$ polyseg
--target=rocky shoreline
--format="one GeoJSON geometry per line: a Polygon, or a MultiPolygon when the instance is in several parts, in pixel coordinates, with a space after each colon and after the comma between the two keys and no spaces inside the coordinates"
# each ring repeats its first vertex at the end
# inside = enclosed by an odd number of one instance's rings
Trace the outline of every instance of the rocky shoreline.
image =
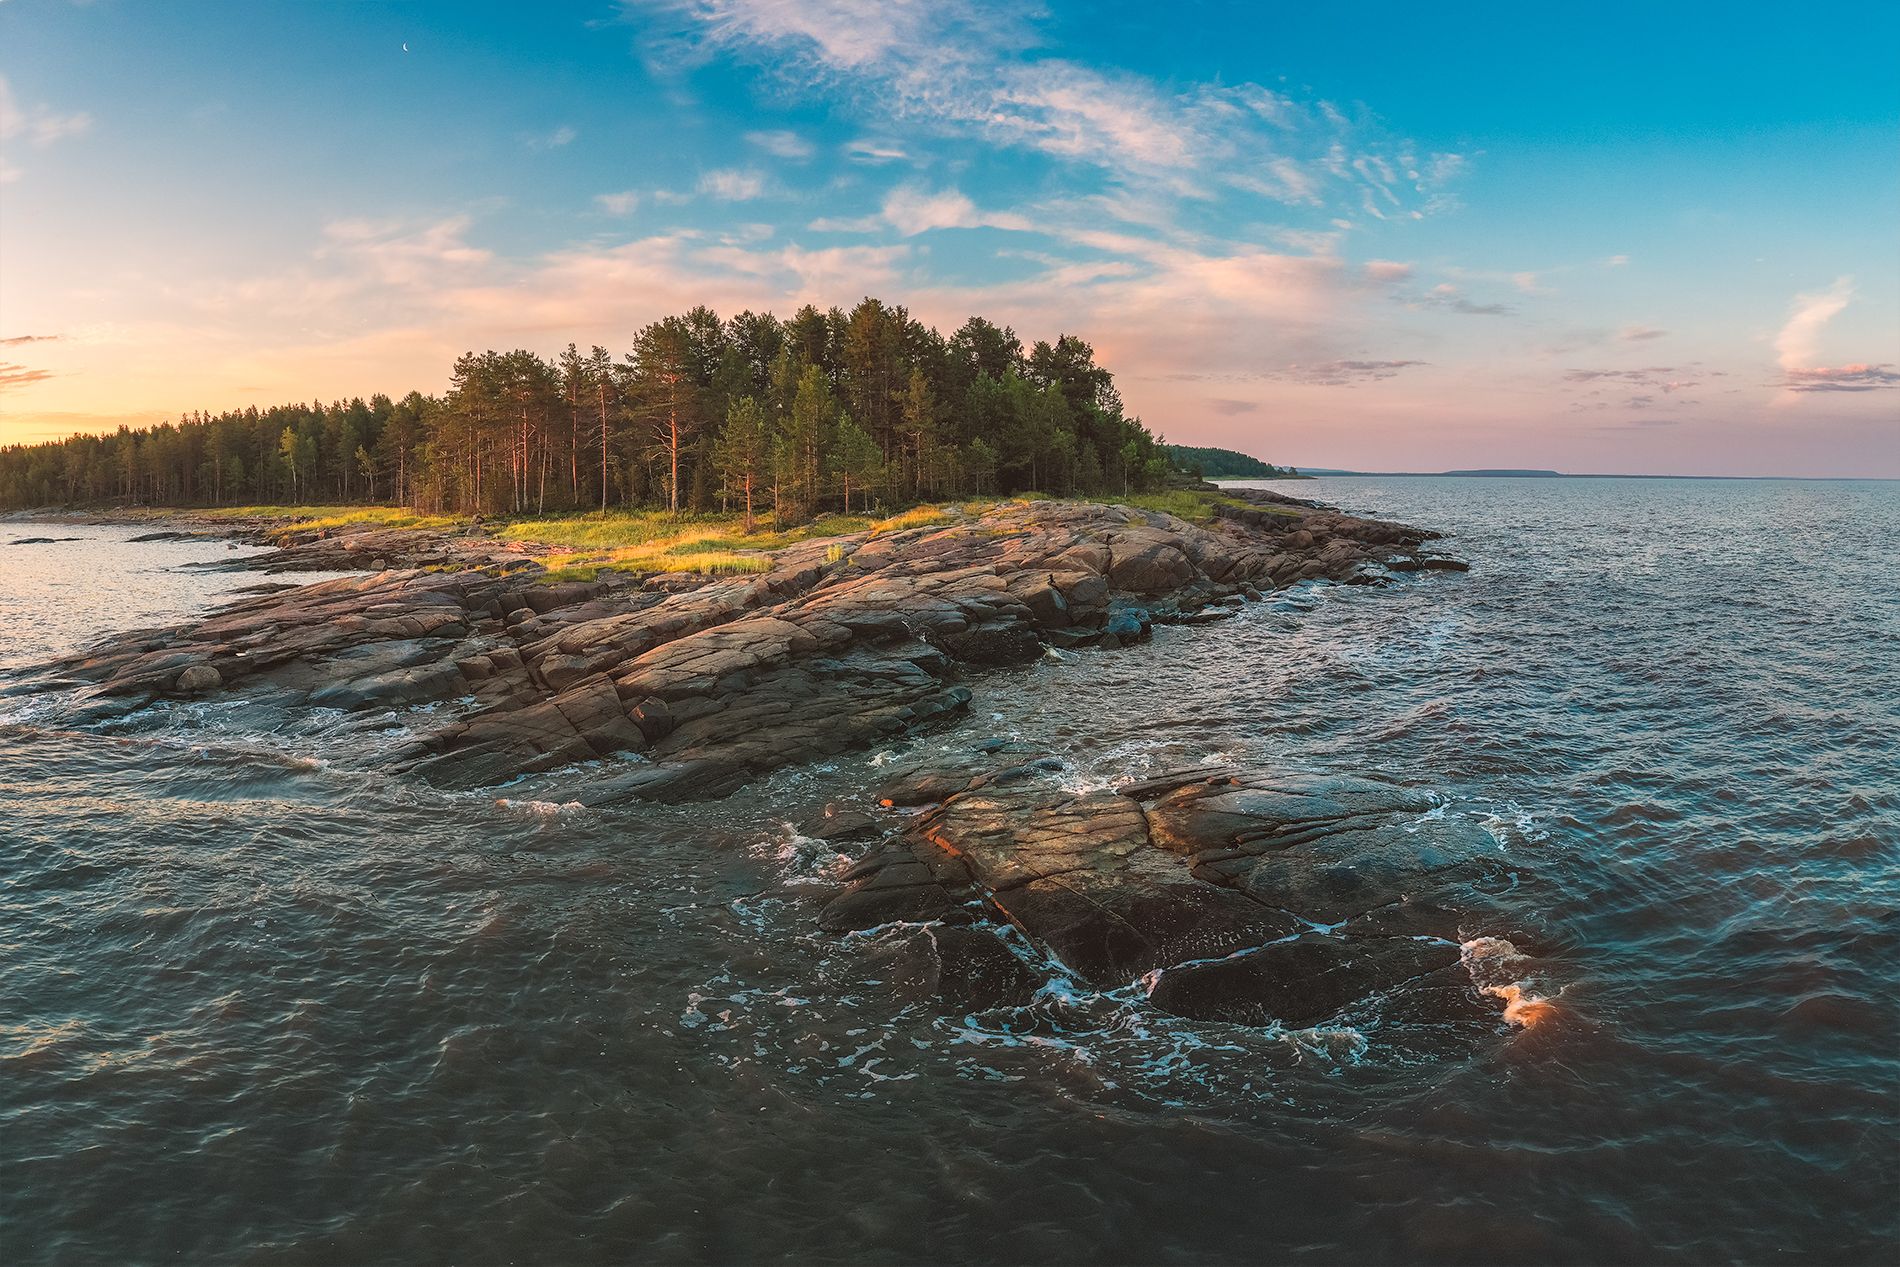
{"type": "MultiPolygon", "coordinates": [[[[1154,624],[1218,621],[1269,591],[1306,581],[1386,585],[1398,574],[1465,566],[1424,550],[1438,535],[1263,491],[1229,490],[1206,525],[1122,506],[1067,502],[1008,503],[931,526],[805,542],[776,552],[760,574],[547,583],[532,550],[482,533],[398,529],[278,532],[279,548],[236,564],[265,571],[348,570],[353,574],[299,586],[264,586],[191,626],[122,635],[55,669],[53,682],[80,687],[96,717],[130,712],[161,699],[240,698],[276,708],[377,714],[413,709],[427,720],[385,758],[401,773],[447,788],[491,788],[530,774],[585,768],[573,798],[591,804],[721,798],[762,775],[951,722],[969,707],[986,667],[1025,662],[1053,648],[1110,650],[1148,638],[1154,624]]],[[[1077,979],[1102,990],[1140,984],[1157,1007],[1186,1017],[1250,1024],[1310,1024],[1369,994],[1405,986],[1408,997],[1468,1012],[1479,1003],[1459,950],[1478,920],[1495,844],[1471,822],[1434,816],[1430,797],[1386,782],[1244,771],[1199,771],[1095,793],[1064,791],[1059,753],[1025,761],[992,751],[963,769],[905,771],[875,815],[841,810],[803,829],[846,850],[851,865],[816,920],[835,934],[906,922],[925,924],[938,993],[1001,1002],[1030,987],[1008,928],[1077,979]]],[[[153,534],[259,534],[263,524],[170,523],[153,534]]]]}

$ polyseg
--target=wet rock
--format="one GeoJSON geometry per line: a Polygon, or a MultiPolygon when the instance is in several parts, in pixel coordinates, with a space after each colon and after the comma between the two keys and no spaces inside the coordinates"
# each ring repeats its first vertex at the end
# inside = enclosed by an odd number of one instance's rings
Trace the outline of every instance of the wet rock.
{"type": "Polygon", "coordinates": [[[1105,646],[1128,645],[1148,637],[1150,632],[1151,618],[1148,610],[1139,608],[1126,608],[1110,612],[1102,628],[1102,641],[1105,646]]]}
{"type": "Polygon", "coordinates": [[[462,688],[464,680],[460,670],[452,663],[435,663],[368,674],[314,690],[309,698],[312,705],[349,710],[373,706],[390,706],[437,698],[462,688]]]}
{"type": "Polygon", "coordinates": [[[940,634],[935,642],[943,651],[958,660],[975,665],[999,665],[1025,662],[1034,658],[1042,652],[1042,643],[1034,628],[1026,623],[1007,621],[991,621],[965,630],[940,634]]]}
{"type": "Polygon", "coordinates": [[[1065,769],[1064,762],[1055,758],[1040,758],[1034,761],[1002,769],[987,777],[990,784],[1005,786],[1041,777],[1065,769]]]}
{"type": "Polygon", "coordinates": [[[1323,1021],[1372,994],[1395,989],[1460,961],[1458,945],[1399,939],[1349,939],[1308,934],[1229,958],[1166,968],[1156,974],[1148,998],[1160,1009],[1194,1019],[1261,1025],[1278,1022],[1295,1028],[1323,1021]]]}
{"type": "Polygon", "coordinates": [[[911,768],[897,773],[878,788],[876,794],[880,804],[892,807],[912,807],[937,803],[968,788],[977,775],[971,769],[911,768]]]}
{"type": "Polygon", "coordinates": [[[898,922],[968,923],[972,917],[965,904],[968,895],[967,876],[958,868],[938,858],[933,866],[915,860],[907,849],[887,849],[869,856],[846,874],[853,882],[848,890],[825,904],[818,917],[819,928],[829,932],[859,931],[898,922]]]}
{"type": "Polygon", "coordinates": [[[1440,813],[1433,798],[1415,789],[1367,778],[1200,768],[1128,785],[1120,792],[1069,793],[1031,781],[976,779],[915,821],[876,861],[847,876],[848,889],[827,906],[820,925],[862,927],[864,920],[939,918],[930,911],[988,909],[1079,978],[1103,990],[1144,982],[1155,1005],[1183,1016],[1248,1024],[1311,1025],[1361,1001],[1428,980],[1443,994],[1465,922],[1489,917],[1485,881],[1498,867],[1495,842],[1474,823],[1440,813]]]}
{"type": "Polygon", "coordinates": [[[828,805],[823,814],[806,820],[798,826],[799,836],[839,844],[877,839],[883,832],[882,824],[868,813],[828,805]]]}
{"type": "Polygon", "coordinates": [[[921,930],[902,950],[905,961],[898,973],[901,983],[922,995],[934,997],[953,1009],[976,1011],[1027,1005],[1044,983],[1037,973],[1010,949],[994,926],[933,924],[921,930]]]}
{"type": "Polygon", "coordinates": [[[1232,771],[1226,766],[1209,766],[1173,772],[1152,778],[1125,783],[1116,788],[1118,794],[1139,801],[1152,800],[1191,784],[1202,783],[1217,783],[1223,786],[1230,785],[1232,771]]]}

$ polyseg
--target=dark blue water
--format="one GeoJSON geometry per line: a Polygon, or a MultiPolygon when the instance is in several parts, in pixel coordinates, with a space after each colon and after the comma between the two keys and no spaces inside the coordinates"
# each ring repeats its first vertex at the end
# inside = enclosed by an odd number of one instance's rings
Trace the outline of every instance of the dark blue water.
{"type": "MultiPolygon", "coordinates": [[[[1900,861],[1900,485],[1888,483],[1331,479],[1292,490],[1449,531],[1474,571],[1375,588],[1299,588],[1214,627],[1162,630],[1150,646],[1066,656],[981,680],[971,719],[920,744],[790,773],[715,806],[586,811],[563,803],[558,777],[485,795],[446,795],[374,773],[374,752],[326,749],[322,717],[268,724],[236,705],[174,705],[110,727],[72,728],[55,697],[0,699],[0,1245],[6,1261],[832,1261],[1893,1261],[1900,1186],[1900,861]],[[810,932],[811,901],[835,860],[782,825],[825,801],[861,798],[882,763],[1002,734],[1063,752],[1079,785],[1210,759],[1393,775],[1440,791],[1446,810],[1487,824],[1513,866],[1539,1021],[1451,1043],[1374,1005],[1297,1034],[1185,1022],[1153,1013],[1138,996],[1051,988],[1033,1008],[955,1016],[903,986],[903,930],[835,941],[810,932]]],[[[87,574],[107,589],[153,557],[98,541],[5,550],[3,637],[55,650],[93,620],[142,624],[138,603],[111,604],[78,623],[33,615],[46,575],[87,574]]]]}

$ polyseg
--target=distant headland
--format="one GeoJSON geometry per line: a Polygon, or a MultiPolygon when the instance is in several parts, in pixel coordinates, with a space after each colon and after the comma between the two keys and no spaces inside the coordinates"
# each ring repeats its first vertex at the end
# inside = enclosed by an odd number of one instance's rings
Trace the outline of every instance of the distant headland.
{"type": "MultiPolygon", "coordinates": [[[[1375,471],[1314,467],[1299,468],[1299,477],[1462,478],[1523,478],[1601,480],[1610,479],[1659,480],[1761,480],[1791,478],[1830,480],[1868,478],[1856,476],[1803,476],[1795,477],[1774,475],[1748,476],[1707,474],[1561,472],[1547,469],[1488,468],[1433,471],[1375,471]]],[[[1210,474],[1207,478],[1255,478],[1210,474]]]]}

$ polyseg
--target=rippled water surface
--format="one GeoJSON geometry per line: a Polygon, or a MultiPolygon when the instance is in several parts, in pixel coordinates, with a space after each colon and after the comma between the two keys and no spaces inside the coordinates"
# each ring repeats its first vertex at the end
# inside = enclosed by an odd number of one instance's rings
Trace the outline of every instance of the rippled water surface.
{"type": "MultiPolygon", "coordinates": [[[[1286,592],[1225,622],[981,678],[970,719],[912,745],[787,774],[713,806],[586,811],[560,801],[557,783],[449,795],[364,771],[365,753],[326,750],[321,716],[274,728],[237,705],[183,704],[77,729],[48,694],[0,697],[0,1250],[8,1261],[410,1262],[595,1261],[1892,1261],[1900,1183],[1900,637],[1900,485],[1884,483],[1363,479],[1322,480],[1290,490],[1449,531],[1471,574],[1286,592]],[[1080,785],[1211,759],[1396,777],[1491,827],[1519,879],[1514,894],[1550,1014],[1453,1043],[1371,1005],[1299,1034],[1187,1022],[1152,1012],[1134,990],[1095,996],[1052,981],[1033,1007],[957,1016],[906,986],[909,930],[830,940],[811,933],[812,905],[836,859],[784,827],[826,801],[862,801],[884,764],[1014,737],[1064,755],[1080,785]]],[[[168,572],[223,545],[124,545],[130,531],[0,523],[0,668],[19,669],[112,628],[170,621],[256,576],[168,572]],[[85,540],[9,547],[28,534],[85,540]]]]}

